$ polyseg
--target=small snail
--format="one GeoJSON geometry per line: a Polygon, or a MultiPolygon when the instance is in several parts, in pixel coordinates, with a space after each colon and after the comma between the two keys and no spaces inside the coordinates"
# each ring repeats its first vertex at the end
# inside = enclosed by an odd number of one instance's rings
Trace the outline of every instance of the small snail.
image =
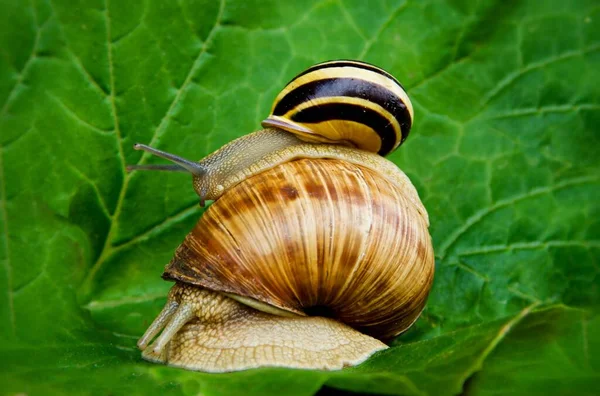
{"type": "Polygon", "coordinates": [[[175,165],[137,165],[128,169],[189,170],[202,205],[206,199],[215,200],[181,244],[164,272],[163,279],[175,281],[163,310],[137,343],[145,359],[188,369],[215,372],[232,371],[264,366],[323,369],[337,369],[360,363],[375,352],[387,347],[383,342],[407,330],[421,314],[433,280],[434,258],[426,211],[408,177],[391,162],[382,157],[399,146],[407,137],[413,118],[412,106],[400,83],[382,69],[359,61],[333,61],[315,65],[294,78],[277,97],[270,115],[262,124],[266,128],[235,140],[196,163],[137,143],[134,147],[173,161],[175,165]]]}

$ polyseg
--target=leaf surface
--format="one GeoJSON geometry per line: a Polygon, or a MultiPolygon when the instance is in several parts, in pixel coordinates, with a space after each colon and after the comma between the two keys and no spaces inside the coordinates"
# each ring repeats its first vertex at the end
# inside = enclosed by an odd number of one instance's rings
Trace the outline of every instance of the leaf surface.
{"type": "Polygon", "coordinates": [[[600,9],[595,1],[378,1],[342,0],[285,2],[228,0],[134,1],[7,0],[0,3],[0,379],[6,394],[110,394],[281,394],[281,389],[311,396],[321,388],[387,394],[549,394],[588,393],[600,387],[600,323],[597,315],[600,298],[600,133],[600,9]],[[164,303],[169,284],[159,279],[163,267],[201,213],[188,176],[174,173],[125,173],[126,164],[154,163],[154,159],[131,148],[137,141],[197,160],[231,140],[257,129],[277,93],[290,78],[311,64],[335,58],[364,59],[392,72],[407,88],[415,108],[415,124],[405,145],[389,157],[411,177],[429,212],[436,257],[436,277],[427,308],[415,326],[395,341],[394,346],[361,366],[336,373],[265,369],[222,375],[208,375],[158,366],[142,361],[134,344],[164,303]]]}

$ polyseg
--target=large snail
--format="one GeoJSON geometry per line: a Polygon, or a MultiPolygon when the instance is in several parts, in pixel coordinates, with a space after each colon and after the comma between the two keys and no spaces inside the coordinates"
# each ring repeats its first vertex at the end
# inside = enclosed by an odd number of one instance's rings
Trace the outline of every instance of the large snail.
{"type": "Polygon", "coordinates": [[[270,115],[262,124],[266,128],[235,140],[196,163],[140,144],[134,147],[173,161],[174,165],[136,165],[129,169],[186,170],[193,174],[193,185],[201,200],[215,200],[175,252],[162,277],[175,282],[163,309],[138,343],[145,359],[189,369],[213,372],[231,371],[264,366],[281,366],[299,368],[336,369],[360,363],[375,352],[387,347],[383,342],[407,330],[419,316],[425,304],[433,279],[434,259],[426,211],[408,177],[391,162],[382,157],[403,143],[412,124],[413,112],[409,98],[398,81],[382,69],[359,61],[333,61],[315,65],[294,78],[277,97],[270,115]]]}

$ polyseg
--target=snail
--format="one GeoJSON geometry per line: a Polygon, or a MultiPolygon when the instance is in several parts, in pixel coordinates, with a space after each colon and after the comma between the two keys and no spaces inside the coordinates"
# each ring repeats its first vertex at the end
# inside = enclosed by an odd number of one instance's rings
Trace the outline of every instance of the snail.
{"type": "Polygon", "coordinates": [[[388,345],[384,343],[409,328],[422,312],[433,280],[434,260],[427,213],[410,179],[395,165],[383,157],[404,142],[412,125],[413,113],[411,102],[399,82],[384,70],[364,62],[346,60],[325,62],[311,67],[291,80],[276,98],[270,115],[262,124],[264,129],[236,139],[197,163],[138,143],[133,147],[172,161],[172,165],[135,165],[130,170],[190,171],[201,204],[213,200],[166,267],[162,279],[174,281],[165,306],[138,342],[143,359],[198,371],[222,372],[269,366],[334,370],[360,363],[388,345]]]}

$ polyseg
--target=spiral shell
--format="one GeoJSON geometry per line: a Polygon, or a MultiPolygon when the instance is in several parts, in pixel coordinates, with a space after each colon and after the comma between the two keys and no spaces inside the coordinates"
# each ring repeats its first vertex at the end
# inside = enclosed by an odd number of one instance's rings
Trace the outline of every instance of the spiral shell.
{"type": "Polygon", "coordinates": [[[416,191],[394,183],[370,169],[338,160],[305,159],[285,163],[241,182],[223,194],[205,213],[177,250],[173,259],[165,270],[163,277],[256,301],[296,315],[315,314],[332,317],[378,339],[387,339],[404,331],[416,320],[423,308],[432,283],[434,268],[434,254],[426,220],[415,206],[416,191]]]}
{"type": "Polygon", "coordinates": [[[262,126],[279,128],[298,135],[302,140],[326,143],[344,144],[380,154],[384,156],[396,149],[407,138],[414,118],[412,105],[402,85],[391,75],[382,69],[364,62],[345,60],[340,60],[316,64],[294,78],[280,93],[275,100],[269,117],[263,121],[262,126]]]}

